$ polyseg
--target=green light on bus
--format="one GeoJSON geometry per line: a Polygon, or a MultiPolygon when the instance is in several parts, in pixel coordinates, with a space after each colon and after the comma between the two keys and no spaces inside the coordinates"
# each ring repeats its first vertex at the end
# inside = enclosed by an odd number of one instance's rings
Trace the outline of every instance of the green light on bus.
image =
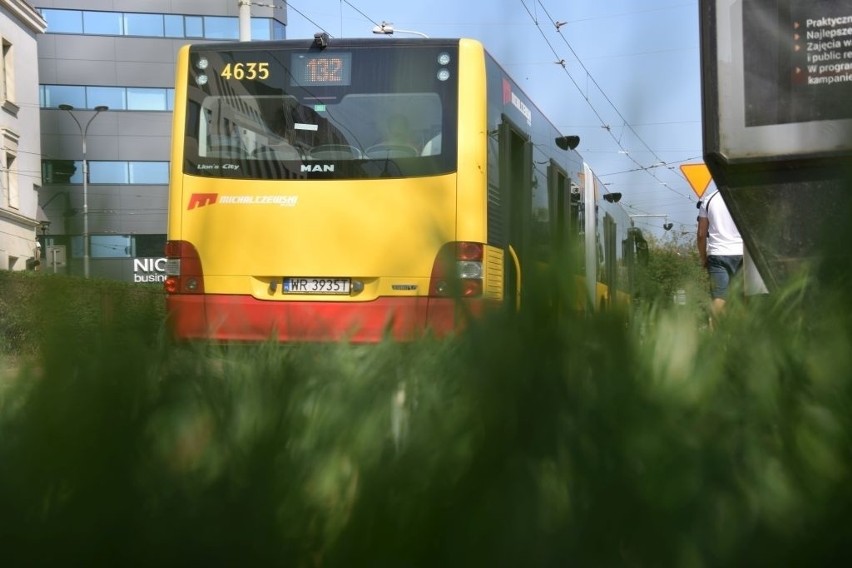
{"type": "Polygon", "coordinates": [[[318,104],[314,105],[314,110],[317,112],[325,112],[326,110],[326,105],[324,104],[318,104]]]}

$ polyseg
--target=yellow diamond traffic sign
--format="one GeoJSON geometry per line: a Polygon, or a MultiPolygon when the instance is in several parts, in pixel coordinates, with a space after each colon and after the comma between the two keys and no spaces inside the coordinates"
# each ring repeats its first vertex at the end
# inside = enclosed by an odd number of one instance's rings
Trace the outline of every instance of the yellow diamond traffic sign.
{"type": "Polygon", "coordinates": [[[696,164],[681,164],[680,169],[699,199],[702,197],[712,179],[712,177],[705,163],[700,163],[696,164]]]}

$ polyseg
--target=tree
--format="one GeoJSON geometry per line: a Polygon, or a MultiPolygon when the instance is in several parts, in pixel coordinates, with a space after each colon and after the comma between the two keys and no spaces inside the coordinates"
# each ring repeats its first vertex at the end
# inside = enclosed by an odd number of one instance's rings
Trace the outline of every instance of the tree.
{"type": "Polygon", "coordinates": [[[704,309],[709,284],[706,273],[701,265],[697,252],[695,234],[681,231],[674,232],[670,231],[661,238],[651,234],[646,236],[650,252],[647,265],[641,268],[639,276],[645,299],[663,305],[670,305],[680,290],[685,291],[686,304],[704,309]]]}

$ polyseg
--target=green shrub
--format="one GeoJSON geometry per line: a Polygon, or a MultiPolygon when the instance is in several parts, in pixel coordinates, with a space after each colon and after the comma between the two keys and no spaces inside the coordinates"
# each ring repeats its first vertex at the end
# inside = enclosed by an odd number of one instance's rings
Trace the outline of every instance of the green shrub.
{"type": "Polygon", "coordinates": [[[164,297],[160,286],[141,286],[109,280],[93,280],[31,272],[0,271],[0,337],[3,341],[0,354],[15,355],[31,355],[47,334],[60,327],[69,342],[80,336],[83,329],[99,329],[110,320],[120,320],[125,324],[140,325],[142,321],[149,325],[159,325],[164,316],[164,297]]]}

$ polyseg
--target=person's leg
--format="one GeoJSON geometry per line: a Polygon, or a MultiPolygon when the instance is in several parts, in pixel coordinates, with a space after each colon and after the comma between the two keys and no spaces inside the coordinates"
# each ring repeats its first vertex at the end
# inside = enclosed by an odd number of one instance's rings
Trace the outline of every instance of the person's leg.
{"type": "Polygon", "coordinates": [[[710,323],[711,329],[715,327],[715,323],[725,306],[727,297],[728,287],[730,283],[731,275],[724,257],[720,257],[711,255],[708,258],[707,268],[710,281],[710,292],[711,296],[710,315],[710,323]]]}

